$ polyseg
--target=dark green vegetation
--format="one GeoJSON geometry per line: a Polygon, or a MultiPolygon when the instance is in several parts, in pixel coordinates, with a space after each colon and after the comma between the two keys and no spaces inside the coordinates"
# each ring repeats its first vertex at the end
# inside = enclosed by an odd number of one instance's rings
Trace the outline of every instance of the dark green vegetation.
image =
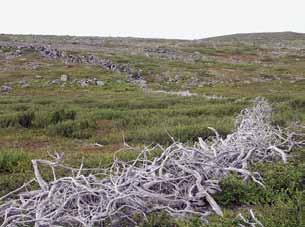
{"type": "MultiPolygon", "coordinates": [[[[277,35],[264,36],[258,41],[251,36],[243,36],[196,41],[127,39],[60,37],[0,36],[0,42],[35,43],[50,43],[60,49],[66,49],[78,54],[94,54],[118,63],[128,63],[141,70],[149,88],[144,90],[128,82],[127,75],[106,71],[95,66],[85,65],[66,65],[61,61],[45,59],[35,53],[29,53],[25,56],[6,58],[13,48],[2,47],[0,53],[0,86],[8,82],[13,89],[10,93],[0,93],[0,196],[20,186],[32,176],[30,159],[35,158],[48,158],[47,152],[65,152],[65,161],[77,167],[85,156],[85,166],[107,165],[111,163],[113,152],[123,147],[123,141],[136,146],[141,146],[153,143],[170,144],[172,135],[175,139],[185,142],[195,141],[199,137],[207,137],[213,134],[207,127],[211,126],[215,128],[224,136],[234,129],[234,119],[241,109],[249,105],[254,97],[264,96],[274,105],[274,123],[283,126],[287,126],[294,122],[305,124],[305,36],[284,34],[282,39],[277,35]],[[58,79],[63,74],[68,74],[72,79],[96,78],[105,82],[105,86],[96,86],[82,87],[77,84],[68,82],[57,85],[48,84],[51,80],[58,79]],[[188,90],[199,95],[190,97],[154,93],[149,89],[156,90],[177,91],[188,90]],[[172,51],[164,51],[146,52],[144,48],[166,48],[172,51]],[[22,88],[19,82],[25,79],[30,86],[22,88]],[[205,96],[225,97],[222,99],[209,99],[205,96]],[[102,143],[103,147],[93,145],[102,143]]],[[[223,192],[216,195],[216,200],[225,210],[224,218],[213,216],[209,218],[212,226],[236,226],[236,215],[241,212],[247,215],[248,208],[252,208],[265,226],[305,226],[305,150],[294,151],[287,165],[279,163],[258,164],[251,168],[263,174],[266,190],[252,182],[243,183],[237,176],[230,176],[222,182],[223,192]]],[[[144,226],[202,226],[196,218],[189,221],[173,221],[164,214],[154,214],[144,226]]],[[[125,160],[135,158],[133,153],[120,153],[119,157],[125,160]]]]}

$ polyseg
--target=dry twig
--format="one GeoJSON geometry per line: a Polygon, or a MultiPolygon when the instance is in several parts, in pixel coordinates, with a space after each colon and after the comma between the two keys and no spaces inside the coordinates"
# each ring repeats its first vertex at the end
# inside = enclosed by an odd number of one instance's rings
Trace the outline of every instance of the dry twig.
{"type": "Polygon", "coordinates": [[[247,227],[245,226],[252,227],[264,227],[264,226],[256,217],[253,211],[252,210],[251,208],[249,211],[251,216],[251,220],[250,218],[249,220],[244,217],[241,213],[238,216],[238,217],[243,223],[244,224],[239,224],[240,227],[247,227]]]}

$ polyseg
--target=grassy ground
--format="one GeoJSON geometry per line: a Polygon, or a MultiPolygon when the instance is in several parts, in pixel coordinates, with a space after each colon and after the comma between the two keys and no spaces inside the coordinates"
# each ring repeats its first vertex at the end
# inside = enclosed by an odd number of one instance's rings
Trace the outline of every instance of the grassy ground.
{"type": "MultiPolygon", "coordinates": [[[[241,109],[251,104],[251,100],[258,96],[265,96],[274,106],[274,123],[285,127],[293,122],[305,124],[305,80],[295,80],[296,76],[304,78],[305,70],[305,59],[288,53],[280,57],[273,57],[271,53],[273,49],[264,49],[251,46],[221,46],[216,47],[206,44],[188,44],[183,41],[177,43],[160,43],[187,53],[200,52],[214,59],[192,61],[174,60],[146,56],[140,53],[130,55],[121,53],[116,50],[110,53],[101,51],[99,55],[110,58],[114,61],[128,63],[142,70],[150,89],[179,90],[188,89],[192,92],[196,92],[199,96],[185,97],[171,95],[150,93],[129,83],[126,75],[108,72],[94,66],[84,65],[64,65],[62,62],[42,59],[36,54],[18,57],[8,61],[0,58],[0,85],[11,82],[14,91],[0,96],[0,196],[14,189],[33,176],[30,161],[34,158],[48,158],[47,152],[64,151],[66,163],[76,166],[80,165],[81,157],[85,157],[85,166],[92,167],[100,164],[107,165],[111,163],[114,151],[123,147],[123,139],[136,147],[154,143],[169,144],[171,140],[169,134],[179,141],[191,142],[200,137],[205,138],[213,134],[206,127],[211,126],[215,128],[224,136],[234,129],[234,119],[241,109]],[[105,81],[106,85],[101,87],[93,86],[83,88],[78,85],[67,82],[64,86],[56,85],[48,85],[48,81],[59,78],[61,74],[68,74],[72,79],[95,78],[105,81]],[[189,84],[196,78],[198,83],[211,81],[216,83],[199,86],[189,84]],[[21,80],[27,80],[30,86],[22,89],[18,83],[21,80]],[[39,63],[39,67],[35,69],[27,66],[32,62],[39,63]],[[208,99],[205,95],[215,95],[225,99],[208,99]],[[241,63],[231,62],[231,56],[237,56],[241,63]],[[280,78],[262,81],[256,79],[266,79],[266,75],[270,78],[276,76],[280,78]],[[179,80],[171,83],[171,79],[179,74],[179,80]],[[249,61],[251,56],[260,61],[249,61]],[[94,146],[95,143],[103,144],[103,147],[94,146]],[[269,57],[268,63],[261,61],[269,57]]],[[[293,152],[288,164],[277,163],[256,165],[251,168],[262,173],[265,180],[266,190],[251,182],[244,183],[236,176],[230,176],[222,182],[223,192],[216,195],[216,201],[224,208],[225,214],[224,218],[213,216],[209,218],[211,226],[235,226],[238,222],[235,218],[239,212],[247,214],[248,208],[252,208],[265,226],[305,226],[305,150],[298,150],[293,152]]],[[[196,219],[175,221],[162,214],[154,214],[144,226],[199,226],[203,225],[196,219]]],[[[132,159],[135,154],[125,153],[119,156],[123,159],[132,159]]],[[[118,47],[109,41],[106,48],[118,47]]],[[[127,47],[132,44],[123,44],[127,47]]]]}

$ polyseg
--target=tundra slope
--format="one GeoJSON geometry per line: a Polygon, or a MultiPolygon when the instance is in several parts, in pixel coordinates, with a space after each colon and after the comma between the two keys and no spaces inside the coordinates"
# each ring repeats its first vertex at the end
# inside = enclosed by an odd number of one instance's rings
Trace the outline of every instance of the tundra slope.
{"type": "MultiPolygon", "coordinates": [[[[1,196],[17,188],[34,177],[30,164],[30,159],[48,159],[48,152],[65,152],[66,165],[78,167],[84,156],[83,168],[90,168],[101,165],[105,168],[112,164],[113,152],[121,148],[123,139],[129,144],[135,147],[141,147],[145,144],[161,144],[166,148],[172,141],[168,134],[180,142],[192,144],[200,137],[204,140],[214,134],[206,127],[214,126],[222,139],[233,131],[235,116],[255,97],[260,96],[266,97],[272,104],[274,111],[272,124],[285,127],[295,122],[300,125],[305,123],[304,75],[305,61],[301,35],[293,39],[286,39],[286,35],[277,34],[281,46],[268,42],[274,34],[266,34],[262,42],[250,41],[246,42],[163,40],[121,38],[30,36],[1,35],[0,68],[0,84],[5,87],[0,97],[0,192],[1,196]],[[108,70],[102,67],[85,63],[69,62],[43,57],[36,51],[29,51],[19,56],[14,54],[19,46],[32,46],[30,45],[56,49],[68,55],[77,56],[95,56],[100,59],[108,60],[115,64],[129,65],[133,69],[139,70],[147,85],[144,90],[131,82],[127,73],[108,70]],[[79,81],[94,81],[88,86],[81,86],[79,81]],[[95,85],[95,81],[102,81],[102,86],[95,85]],[[189,96],[178,96],[182,91],[189,96]],[[63,75],[68,75],[67,79],[61,80],[63,75]],[[208,99],[212,96],[225,98],[208,99]]],[[[250,181],[244,182],[230,174],[220,182],[221,188],[227,188],[223,192],[214,194],[213,198],[223,210],[224,218],[208,217],[211,225],[236,226],[234,219],[239,212],[247,217],[247,208],[251,207],[260,221],[267,226],[302,226],[305,220],[302,210],[304,198],[304,149],[296,149],[286,164],[255,164],[248,166],[252,171],[262,173],[265,189],[250,181]]],[[[146,216],[149,221],[145,225],[175,226],[180,225],[199,226],[196,221],[176,221],[164,216],[160,213],[146,216]]],[[[117,152],[119,160],[136,160],[136,152],[117,152]]],[[[49,172],[41,168],[44,179],[50,179],[49,172]]]]}

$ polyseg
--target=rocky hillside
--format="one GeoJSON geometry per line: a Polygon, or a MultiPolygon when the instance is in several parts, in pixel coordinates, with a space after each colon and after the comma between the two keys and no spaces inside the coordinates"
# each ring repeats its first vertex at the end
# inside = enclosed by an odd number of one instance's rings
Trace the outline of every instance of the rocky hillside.
{"type": "Polygon", "coordinates": [[[71,37],[43,36],[28,36],[0,35],[0,60],[2,72],[12,72],[22,68],[43,69],[39,59],[35,58],[36,54],[49,62],[48,67],[52,67],[54,60],[60,60],[66,65],[89,64],[101,67],[106,70],[126,74],[125,79],[143,87],[148,87],[158,90],[197,90],[205,86],[226,83],[238,83],[245,84],[269,81],[288,80],[292,82],[302,80],[304,76],[305,42],[305,35],[296,33],[284,32],[286,33],[272,33],[240,34],[192,41],[178,40],[165,40],[130,38],[71,37]],[[17,66],[9,63],[25,57],[27,61],[17,66]]]}

